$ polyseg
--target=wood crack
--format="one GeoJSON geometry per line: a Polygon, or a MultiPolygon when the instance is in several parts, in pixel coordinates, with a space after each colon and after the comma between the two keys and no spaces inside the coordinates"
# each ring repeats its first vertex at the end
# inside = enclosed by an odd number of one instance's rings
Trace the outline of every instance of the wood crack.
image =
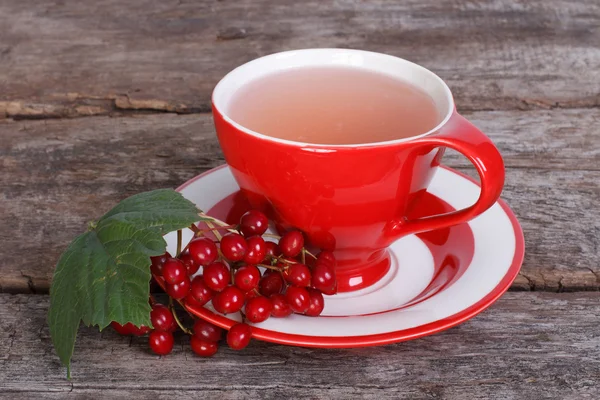
{"type": "MultiPolygon", "coordinates": [[[[57,97],[66,99],[66,101],[48,102],[39,102],[23,100],[0,101],[0,119],[25,120],[34,120],[89,117],[94,116],[134,116],[142,114],[158,114],[162,113],[181,114],[199,114],[212,112],[210,102],[190,105],[176,100],[152,99],[139,99],[127,94],[100,96],[81,95],[76,93],[68,93],[57,97]]],[[[595,98],[560,102],[537,99],[517,99],[514,106],[492,108],[484,107],[458,107],[460,112],[496,111],[525,111],[557,109],[589,109],[600,108],[600,98],[595,98]]]]}

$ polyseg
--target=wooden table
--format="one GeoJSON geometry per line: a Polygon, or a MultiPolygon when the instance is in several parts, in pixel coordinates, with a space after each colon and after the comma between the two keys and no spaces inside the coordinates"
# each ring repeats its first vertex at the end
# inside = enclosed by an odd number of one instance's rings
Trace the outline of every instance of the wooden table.
{"type": "MultiPolygon", "coordinates": [[[[397,1],[250,1],[66,1],[0,0],[0,398],[113,398],[369,398],[568,399],[600,399],[600,4],[597,0],[397,1]],[[225,73],[241,63],[272,52],[307,47],[349,47],[384,52],[418,62],[444,77],[453,91],[460,111],[491,136],[505,157],[507,179],[503,197],[519,217],[526,236],[526,256],[522,271],[509,292],[487,311],[468,322],[443,333],[410,342],[376,348],[345,350],[305,349],[255,342],[243,353],[224,349],[211,359],[195,358],[182,337],[171,356],[160,358],[150,354],[144,339],[119,337],[112,330],[81,329],[74,359],[74,379],[68,382],[50,343],[46,319],[49,283],[56,260],[71,239],[120,199],[143,190],[176,186],[199,173],[224,162],[216,140],[210,113],[210,90],[225,73]]],[[[462,171],[472,172],[467,161],[451,153],[444,162],[462,171]]]]}

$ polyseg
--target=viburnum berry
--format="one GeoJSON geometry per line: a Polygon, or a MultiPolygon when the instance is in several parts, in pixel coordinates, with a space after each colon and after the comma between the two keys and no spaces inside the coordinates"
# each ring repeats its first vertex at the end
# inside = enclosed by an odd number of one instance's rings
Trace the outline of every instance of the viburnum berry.
{"type": "Polygon", "coordinates": [[[151,257],[151,271],[154,275],[161,276],[162,276],[162,271],[164,264],[166,260],[171,258],[171,256],[168,252],[164,254],[163,255],[151,257]]]}
{"type": "Polygon", "coordinates": [[[319,253],[318,253],[316,257],[317,257],[316,262],[319,263],[327,263],[331,265],[333,267],[335,267],[336,263],[336,261],[335,257],[332,252],[323,250],[319,253]]]}
{"type": "Polygon", "coordinates": [[[258,296],[247,301],[245,307],[245,313],[246,317],[250,322],[255,323],[259,323],[264,321],[269,318],[273,307],[271,301],[267,298],[263,296],[258,296]]]}
{"type": "Polygon", "coordinates": [[[217,260],[218,254],[218,250],[214,242],[208,238],[202,237],[204,238],[196,238],[191,241],[188,246],[188,250],[191,256],[198,265],[206,266],[212,263],[217,260]]]}
{"type": "Polygon", "coordinates": [[[249,324],[242,323],[238,323],[231,327],[227,334],[227,342],[230,348],[236,350],[240,350],[248,346],[250,342],[252,335],[252,329],[249,324]]]}
{"type": "Polygon", "coordinates": [[[194,336],[204,340],[215,342],[219,341],[222,337],[223,329],[207,321],[201,319],[197,319],[193,327],[194,336]]]}
{"type": "Polygon", "coordinates": [[[214,293],[208,286],[204,280],[204,278],[201,274],[200,276],[195,276],[191,282],[190,294],[194,299],[198,305],[202,306],[212,299],[214,293]]]}
{"type": "Polygon", "coordinates": [[[224,289],[220,292],[215,295],[212,300],[212,304],[215,310],[220,313],[225,314],[233,313],[240,311],[244,304],[245,299],[244,294],[240,289],[233,285],[229,285],[224,289]]]}
{"type": "Polygon", "coordinates": [[[125,336],[130,334],[130,332],[129,328],[116,322],[117,321],[112,321],[111,323],[111,327],[118,333],[121,335],[125,336]]]}
{"type": "Polygon", "coordinates": [[[280,273],[276,271],[270,270],[265,273],[261,279],[259,283],[259,292],[263,295],[269,297],[274,294],[281,293],[284,286],[284,282],[282,277],[280,273]]]}
{"type": "Polygon", "coordinates": [[[153,326],[155,330],[172,331],[176,329],[176,323],[171,310],[167,307],[161,304],[156,303],[152,307],[150,315],[151,321],[153,326]]]}
{"type": "Polygon", "coordinates": [[[234,262],[243,260],[248,248],[247,242],[242,235],[235,233],[228,233],[223,236],[220,242],[220,248],[223,255],[227,260],[234,262]]]}
{"type": "Polygon", "coordinates": [[[183,299],[189,293],[191,285],[190,280],[186,275],[182,281],[178,283],[174,284],[166,284],[166,293],[174,299],[179,300],[183,299]]]}
{"type": "Polygon", "coordinates": [[[197,336],[193,335],[190,339],[190,343],[192,351],[197,355],[203,357],[210,357],[217,353],[218,345],[215,341],[211,341],[201,338],[197,336]]]}
{"type": "Polygon", "coordinates": [[[251,264],[257,264],[261,263],[264,259],[266,254],[266,244],[264,240],[261,236],[252,236],[246,239],[247,246],[247,250],[244,258],[244,262],[251,264]]]}
{"type": "Polygon", "coordinates": [[[263,235],[268,228],[268,220],[266,216],[261,212],[257,210],[251,210],[242,215],[240,220],[239,229],[245,237],[249,237],[255,235],[263,235]]]}
{"type": "Polygon", "coordinates": [[[286,232],[280,239],[279,242],[279,247],[283,255],[287,257],[295,257],[299,255],[304,245],[304,240],[303,236],[301,232],[296,230],[286,232]]]}
{"type": "MultiPolygon", "coordinates": [[[[295,313],[318,317],[324,310],[324,294],[334,294],[338,289],[335,275],[336,259],[332,252],[323,250],[314,257],[308,252],[304,255],[304,236],[298,229],[284,232],[278,242],[266,242],[262,237],[269,225],[265,215],[257,211],[251,211],[243,215],[237,228],[241,234],[229,231],[217,242],[205,237],[194,238],[177,258],[171,258],[168,253],[152,258],[152,273],[163,277],[167,294],[177,300],[182,300],[192,312],[212,301],[212,306],[217,313],[228,314],[244,310],[241,317],[249,323],[260,323],[271,317],[282,318],[295,313]],[[268,269],[261,277],[260,265],[268,269]],[[203,266],[202,273],[190,280],[203,266]]],[[[154,353],[162,355],[168,354],[173,348],[173,332],[177,326],[175,317],[170,309],[160,304],[153,304],[151,313],[152,331],[147,327],[136,328],[130,323],[123,326],[112,322],[113,327],[123,334],[142,334],[150,331],[149,343],[154,353]]],[[[215,355],[224,330],[205,320],[197,320],[194,325],[190,344],[193,352],[204,357],[215,355]]],[[[229,347],[238,350],[244,348],[251,342],[252,327],[243,321],[232,326],[226,336],[229,347]]]]}
{"type": "Polygon", "coordinates": [[[186,307],[190,307],[196,309],[198,309],[204,306],[204,304],[200,304],[191,294],[189,292],[183,300],[184,303],[186,307]]]}
{"type": "Polygon", "coordinates": [[[289,265],[283,274],[287,282],[295,286],[304,287],[308,287],[311,283],[311,274],[310,270],[306,265],[299,263],[289,265]]]}
{"type": "Polygon", "coordinates": [[[187,270],[187,275],[192,276],[199,270],[200,266],[194,259],[189,252],[189,250],[186,250],[186,251],[182,253],[179,257],[179,258],[186,268],[187,270]]]}
{"type": "Polygon", "coordinates": [[[325,289],[321,290],[322,294],[327,295],[333,295],[337,293],[337,281],[332,287],[325,289]]]}
{"type": "Polygon", "coordinates": [[[321,263],[317,263],[313,269],[312,274],[311,282],[311,286],[323,292],[328,292],[335,288],[336,282],[335,271],[333,266],[326,262],[321,263]]]}
{"type": "Polygon", "coordinates": [[[172,333],[167,331],[153,330],[149,336],[149,343],[150,347],[155,354],[160,355],[167,355],[172,351],[174,343],[174,339],[172,333]]]}
{"type": "Polygon", "coordinates": [[[222,262],[216,262],[204,267],[203,272],[203,277],[204,281],[209,288],[215,291],[220,291],[224,289],[230,281],[230,271],[228,267],[222,262]]]}
{"type": "Polygon", "coordinates": [[[324,308],[324,299],[322,294],[320,291],[313,288],[307,288],[309,295],[309,300],[310,304],[308,308],[304,313],[305,315],[314,317],[319,316],[322,312],[324,308]]]}
{"type": "Polygon", "coordinates": [[[283,318],[288,316],[292,314],[293,310],[283,294],[273,294],[270,298],[272,305],[271,316],[278,318],[283,318]]]}
{"type": "Polygon", "coordinates": [[[149,332],[151,328],[144,326],[137,327],[130,322],[123,325],[120,324],[115,321],[111,321],[111,327],[120,334],[126,336],[128,335],[141,336],[149,332]]]}
{"type": "Polygon", "coordinates": [[[132,324],[132,323],[128,323],[125,325],[129,325],[129,329],[132,335],[137,336],[142,336],[146,334],[151,331],[151,328],[147,326],[142,325],[138,327],[132,324]]]}
{"type": "Polygon", "coordinates": [[[187,270],[184,264],[178,259],[171,258],[165,261],[162,271],[162,274],[164,279],[167,284],[174,284],[182,282],[187,276],[187,270]]]}
{"type": "Polygon", "coordinates": [[[310,305],[310,296],[306,288],[303,287],[289,286],[285,294],[285,297],[294,312],[302,314],[307,311],[310,305]]]}
{"type": "Polygon", "coordinates": [[[273,258],[277,257],[282,254],[281,253],[278,244],[274,242],[266,241],[265,244],[265,249],[266,249],[264,261],[269,262],[273,258]]]}
{"type": "Polygon", "coordinates": [[[245,292],[250,291],[258,287],[261,276],[259,269],[254,265],[244,265],[238,269],[235,273],[234,278],[234,282],[236,286],[245,292]]]}

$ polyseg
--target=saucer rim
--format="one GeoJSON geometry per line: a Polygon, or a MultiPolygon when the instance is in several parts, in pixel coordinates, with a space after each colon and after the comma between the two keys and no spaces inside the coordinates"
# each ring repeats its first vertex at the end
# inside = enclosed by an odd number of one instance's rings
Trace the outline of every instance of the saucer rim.
{"type": "MultiPolygon", "coordinates": [[[[496,201],[510,220],[515,236],[515,252],[510,266],[498,284],[492,290],[476,303],[448,317],[412,328],[389,332],[374,334],[354,336],[312,336],[279,332],[253,326],[253,338],[279,344],[318,348],[350,348],[376,346],[402,342],[419,338],[443,331],[458,325],[472,318],[476,315],[486,310],[506,292],[518,275],[524,258],[524,238],[522,229],[515,214],[501,198],[496,201]]],[[[223,328],[230,329],[237,321],[215,313],[207,308],[186,304],[185,308],[196,316],[223,328]]],[[[198,175],[179,186],[176,191],[180,192],[185,188],[206,176],[228,166],[226,163],[198,175]]],[[[459,171],[444,165],[439,166],[479,186],[479,182],[459,171]]]]}

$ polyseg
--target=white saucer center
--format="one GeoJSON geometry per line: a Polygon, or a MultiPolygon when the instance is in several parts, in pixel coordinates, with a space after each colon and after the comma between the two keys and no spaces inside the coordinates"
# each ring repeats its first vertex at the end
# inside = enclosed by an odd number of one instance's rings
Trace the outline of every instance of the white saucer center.
{"type": "Polygon", "coordinates": [[[434,259],[428,247],[417,236],[411,235],[394,242],[389,249],[392,263],[389,271],[380,281],[371,286],[358,291],[338,294],[333,296],[326,296],[325,307],[322,316],[351,316],[369,314],[388,311],[400,307],[409,302],[427,288],[434,276],[434,259]]]}

